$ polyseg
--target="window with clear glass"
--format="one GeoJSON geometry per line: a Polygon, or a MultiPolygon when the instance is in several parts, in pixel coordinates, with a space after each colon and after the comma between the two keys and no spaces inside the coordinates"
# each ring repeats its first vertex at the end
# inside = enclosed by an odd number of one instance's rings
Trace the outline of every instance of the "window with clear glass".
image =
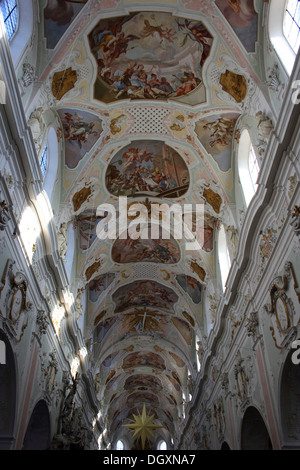
{"type": "Polygon", "coordinates": [[[116,444],[116,450],[124,450],[124,445],[123,441],[119,440],[118,440],[116,444]]]}
{"type": "Polygon", "coordinates": [[[163,450],[161,451],[166,450],[167,450],[167,445],[166,441],[160,441],[158,445],[158,450],[163,450]]]}
{"type": "Polygon", "coordinates": [[[218,248],[219,264],[220,268],[223,291],[225,290],[226,282],[230,269],[231,265],[231,261],[229,252],[226,237],[226,233],[223,224],[220,228],[218,239],[218,248]]]}
{"type": "Polygon", "coordinates": [[[18,9],[16,0],[0,0],[0,5],[6,30],[8,40],[11,40],[17,29],[18,23],[18,9]]]}
{"type": "Polygon", "coordinates": [[[252,145],[250,145],[249,158],[248,160],[249,168],[250,175],[252,182],[255,193],[257,189],[257,181],[260,169],[258,164],[258,160],[257,159],[252,145]]]}
{"type": "Polygon", "coordinates": [[[241,134],[238,151],[238,168],[239,176],[245,199],[246,206],[248,206],[256,192],[258,186],[257,182],[260,170],[259,164],[251,141],[250,135],[247,129],[243,129],[241,134]]]}
{"type": "Polygon", "coordinates": [[[48,168],[48,148],[47,144],[44,148],[40,161],[40,168],[42,172],[43,177],[44,179],[48,168]]]}
{"type": "Polygon", "coordinates": [[[288,0],[286,4],[286,9],[283,21],[283,31],[285,36],[295,53],[297,54],[300,44],[300,0],[288,0]]]}

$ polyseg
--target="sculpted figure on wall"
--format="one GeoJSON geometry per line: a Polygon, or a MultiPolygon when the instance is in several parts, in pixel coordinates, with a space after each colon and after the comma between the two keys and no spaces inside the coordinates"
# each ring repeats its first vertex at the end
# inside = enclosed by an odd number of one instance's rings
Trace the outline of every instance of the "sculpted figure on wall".
{"type": "Polygon", "coordinates": [[[68,224],[65,222],[63,222],[60,227],[60,230],[57,235],[58,249],[60,257],[62,257],[62,258],[66,255],[67,249],[67,234],[68,224]]]}

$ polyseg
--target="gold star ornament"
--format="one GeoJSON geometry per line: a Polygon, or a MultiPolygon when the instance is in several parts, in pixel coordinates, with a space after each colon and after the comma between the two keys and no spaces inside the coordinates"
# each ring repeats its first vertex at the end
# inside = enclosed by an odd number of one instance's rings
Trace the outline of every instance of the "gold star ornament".
{"type": "Polygon", "coordinates": [[[123,425],[123,427],[131,428],[131,432],[133,433],[133,437],[137,436],[141,438],[142,445],[142,449],[144,450],[147,437],[154,437],[153,430],[163,428],[163,426],[154,425],[153,421],[154,415],[150,416],[147,416],[146,411],[145,405],[144,403],[142,414],[137,415],[133,414],[134,419],[130,420],[132,424],[123,425]]]}

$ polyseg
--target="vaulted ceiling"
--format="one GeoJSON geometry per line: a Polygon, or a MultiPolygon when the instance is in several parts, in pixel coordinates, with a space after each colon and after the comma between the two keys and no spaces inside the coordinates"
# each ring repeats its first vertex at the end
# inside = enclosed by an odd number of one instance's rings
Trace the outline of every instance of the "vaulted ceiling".
{"type": "Polygon", "coordinates": [[[145,405],[164,427],[166,435],[174,435],[182,417],[182,402],[188,399],[199,368],[196,347],[205,347],[205,338],[214,320],[209,300],[216,300],[221,292],[216,243],[216,235],[221,224],[236,225],[234,207],[244,208],[236,196],[236,150],[242,125],[251,128],[258,105],[265,106],[264,91],[259,88],[265,73],[260,46],[263,3],[250,0],[171,0],[136,3],[132,0],[41,1],[39,31],[36,49],[39,88],[29,109],[42,108],[44,124],[56,128],[60,149],[60,170],[52,200],[58,231],[63,223],[75,230],[75,255],[70,283],[75,296],[82,302],[82,313],[78,321],[89,352],[91,369],[102,408],[101,412],[112,436],[122,432],[122,424],[145,405]],[[186,251],[185,239],[177,240],[172,230],[168,239],[136,240],[120,235],[113,239],[98,237],[104,217],[96,213],[99,204],[112,204],[120,218],[119,196],[127,197],[128,206],[140,201],[148,210],[153,203],[204,204],[204,239],[201,249],[186,251]]]}

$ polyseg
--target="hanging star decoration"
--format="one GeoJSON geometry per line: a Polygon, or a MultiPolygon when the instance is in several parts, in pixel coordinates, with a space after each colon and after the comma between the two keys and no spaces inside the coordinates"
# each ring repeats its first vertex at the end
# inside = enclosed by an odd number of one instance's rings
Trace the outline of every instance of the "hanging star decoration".
{"type": "Polygon", "coordinates": [[[133,414],[134,419],[129,421],[133,422],[130,424],[122,425],[125,427],[130,428],[134,438],[137,436],[141,438],[142,445],[142,449],[144,450],[147,437],[154,437],[153,430],[163,428],[163,426],[154,425],[153,421],[154,415],[148,416],[147,417],[145,405],[144,403],[142,414],[137,415],[133,414]]]}

